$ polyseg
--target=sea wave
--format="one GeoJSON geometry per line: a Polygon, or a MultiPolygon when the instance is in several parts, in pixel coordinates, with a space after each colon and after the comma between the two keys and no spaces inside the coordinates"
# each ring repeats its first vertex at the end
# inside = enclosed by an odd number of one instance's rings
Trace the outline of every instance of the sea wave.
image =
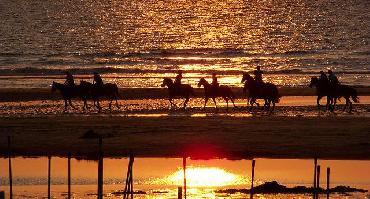
{"type": "MultiPolygon", "coordinates": [[[[67,70],[74,74],[79,75],[92,74],[93,72],[97,72],[103,74],[155,74],[174,73],[178,73],[178,68],[168,69],[148,69],[130,68],[104,67],[82,68],[67,68],[61,69],[51,68],[29,67],[24,67],[22,68],[12,68],[0,69],[0,76],[8,76],[31,75],[39,76],[46,75],[63,75],[67,70]]],[[[238,75],[244,72],[250,72],[252,71],[240,70],[215,70],[208,69],[204,70],[182,70],[186,73],[208,74],[215,73],[221,75],[238,75]]],[[[305,74],[309,75],[316,74],[320,71],[306,71],[299,69],[284,69],[282,70],[271,70],[263,72],[266,74],[288,74],[305,74]]],[[[354,71],[336,71],[337,74],[370,74],[370,71],[366,70],[362,70],[354,71]]]]}
{"type": "Polygon", "coordinates": [[[280,52],[262,53],[258,52],[256,49],[238,48],[186,48],[182,49],[153,49],[145,51],[122,52],[118,51],[92,52],[81,52],[59,53],[51,53],[47,54],[37,53],[16,53],[8,52],[0,53],[0,57],[28,56],[58,57],[70,56],[87,57],[85,58],[98,57],[157,57],[180,56],[187,56],[191,57],[195,55],[199,56],[212,57],[218,57],[222,56],[225,57],[240,56],[273,55],[304,55],[309,54],[322,53],[322,51],[314,50],[306,49],[308,50],[289,50],[280,52]]]}

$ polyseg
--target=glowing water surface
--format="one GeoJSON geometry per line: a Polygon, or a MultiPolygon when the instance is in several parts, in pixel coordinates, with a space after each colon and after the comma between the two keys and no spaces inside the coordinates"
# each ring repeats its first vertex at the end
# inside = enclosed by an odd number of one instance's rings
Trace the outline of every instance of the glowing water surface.
{"type": "MultiPolygon", "coordinates": [[[[186,173],[188,189],[187,194],[189,198],[243,198],[247,196],[241,193],[233,194],[226,194],[216,193],[215,190],[230,188],[250,188],[251,160],[227,160],[223,159],[211,160],[194,160],[188,159],[186,173]]],[[[177,198],[177,187],[182,185],[183,180],[182,159],[178,158],[136,158],[134,165],[134,190],[147,192],[144,194],[136,194],[134,198],[177,198]]],[[[311,186],[313,173],[313,160],[271,159],[256,159],[256,168],[255,172],[257,185],[269,181],[275,180],[284,185],[291,187],[297,185],[311,186]]],[[[13,162],[13,178],[15,198],[39,198],[47,196],[47,158],[14,158],[13,162]]],[[[370,161],[362,161],[318,160],[322,170],[321,178],[322,188],[326,183],[326,167],[331,167],[331,186],[342,185],[348,185],[358,188],[370,189],[370,161]]],[[[75,198],[96,198],[97,182],[97,162],[91,161],[79,161],[72,158],[72,191],[75,198]]],[[[104,159],[104,192],[107,198],[118,198],[122,196],[112,194],[118,190],[123,190],[128,161],[128,159],[104,159]]],[[[52,158],[52,185],[51,190],[54,198],[64,198],[67,190],[67,160],[63,158],[52,158]]],[[[0,159],[0,166],[1,183],[0,190],[4,190],[8,194],[9,188],[7,180],[7,159],[0,159]]],[[[273,199],[284,198],[309,198],[313,196],[300,194],[294,195],[277,195],[265,194],[256,196],[256,198],[269,198],[273,199]]],[[[332,198],[367,198],[368,194],[355,193],[347,196],[333,193],[332,198]]]]}

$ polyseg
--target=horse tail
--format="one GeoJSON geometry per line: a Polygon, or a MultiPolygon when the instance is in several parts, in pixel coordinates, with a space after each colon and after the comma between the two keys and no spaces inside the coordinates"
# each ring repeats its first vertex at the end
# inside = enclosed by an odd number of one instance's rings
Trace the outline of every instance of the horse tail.
{"type": "Polygon", "coordinates": [[[353,91],[353,92],[351,96],[352,100],[356,103],[359,103],[359,98],[357,94],[357,92],[354,88],[353,91]]]}

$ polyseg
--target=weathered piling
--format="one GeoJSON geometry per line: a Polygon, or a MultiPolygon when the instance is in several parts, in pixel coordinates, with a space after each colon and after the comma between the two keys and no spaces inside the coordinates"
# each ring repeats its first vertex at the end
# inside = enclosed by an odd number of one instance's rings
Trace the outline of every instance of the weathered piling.
{"type": "Polygon", "coordinates": [[[9,198],[12,199],[13,199],[13,188],[12,171],[12,163],[11,158],[12,154],[11,149],[11,140],[9,135],[8,137],[8,164],[9,180],[9,198]]]}
{"type": "Polygon", "coordinates": [[[327,198],[328,199],[329,199],[330,195],[330,167],[327,167],[327,180],[326,178],[327,186],[326,190],[327,198]]]}
{"type": "Polygon", "coordinates": [[[68,168],[68,199],[71,199],[71,153],[68,153],[68,162],[67,160],[68,168]]]}
{"type": "Polygon", "coordinates": [[[131,153],[130,158],[130,166],[131,164],[130,173],[131,173],[130,176],[131,190],[130,195],[131,193],[131,199],[133,199],[134,194],[133,185],[133,169],[134,157],[131,153]]]}
{"type": "Polygon", "coordinates": [[[99,142],[99,149],[98,166],[98,199],[102,199],[103,197],[103,159],[102,142],[102,138],[101,136],[98,138],[99,142]]]}
{"type": "Polygon", "coordinates": [[[182,187],[178,187],[178,199],[182,199],[182,187]]]}
{"type": "Polygon", "coordinates": [[[314,158],[314,175],[313,190],[313,199],[316,199],[316,183],[317,179],[316,181],[317,174],[316,170],[317,172],[317,158],[314,158]]]}
{"type": "Polygon", "coordinates": [[[317,168],[317,175],[316,180],[317,178],[316,187],[317,185],[316,190],[316,197],[317,199],[319,194],[320,188],[320,165],[318,165],[317,168]]]}
{"type": "Polygon", "coordinates": [[[250,194],[250,198],[252,199],[253,198],[254,184],[254,176],[255,170],[254,172],[255,168],[255,160],[252,160],[252,176],[251,183],[250,194]]]}
{"type": "Polygon", "coordinates": [[[51,156],[48,156],[48,199],[52,198],[51,197],[51,156]]]}
{"type": "Polygon", "coordinates": [[[130,197],[132,199],[133,199],[134,192],[133,187],[133,171],[134,155],[132,154],[130,154],[129,162],[128,167],[127,173],[125,186],[123,194],[123,198],[126,199],[130,197]]]}
{"type": "Polygon", "coordinates": [[[187,190],[186,175],[186,158],[184,155],[183,160],[183,170],[184,180],[183,178],[184,182],[184,199],[186,199],[187,195],[187,190]]]}

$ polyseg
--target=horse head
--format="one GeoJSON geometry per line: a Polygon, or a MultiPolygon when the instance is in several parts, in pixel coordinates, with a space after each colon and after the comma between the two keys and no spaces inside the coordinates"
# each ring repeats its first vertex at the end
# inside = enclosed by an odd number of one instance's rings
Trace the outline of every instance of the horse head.
{"type": "Polygon", "coordinates": [[[166,77],[167,78],[164,78],[162,83],[161,86],[161,87],[165,87],[165,86],[169,87],[173,85],[173,81],[171,79],[166,77]]]}
{"type": "Polygon", "coordinates": [[[201,78],[198,84],[198,87],[200,87],[203,85],[204,86],[209,83],[207,81],[205,78],[201,78]]]}
{"type": "Polygon", "coordinates": [[[249,81],[253,79],[248,73],[244,72],[242,78],[241,83],[243,83],[247,81],[249,81]]]}
{"type": "Polygon", "coordinates": [[[318,78],[316,77],[311,77],[311,81],[309,85],[310,88],[314,87],[312,86],[317,86],[319,82],[318,78]]]}

